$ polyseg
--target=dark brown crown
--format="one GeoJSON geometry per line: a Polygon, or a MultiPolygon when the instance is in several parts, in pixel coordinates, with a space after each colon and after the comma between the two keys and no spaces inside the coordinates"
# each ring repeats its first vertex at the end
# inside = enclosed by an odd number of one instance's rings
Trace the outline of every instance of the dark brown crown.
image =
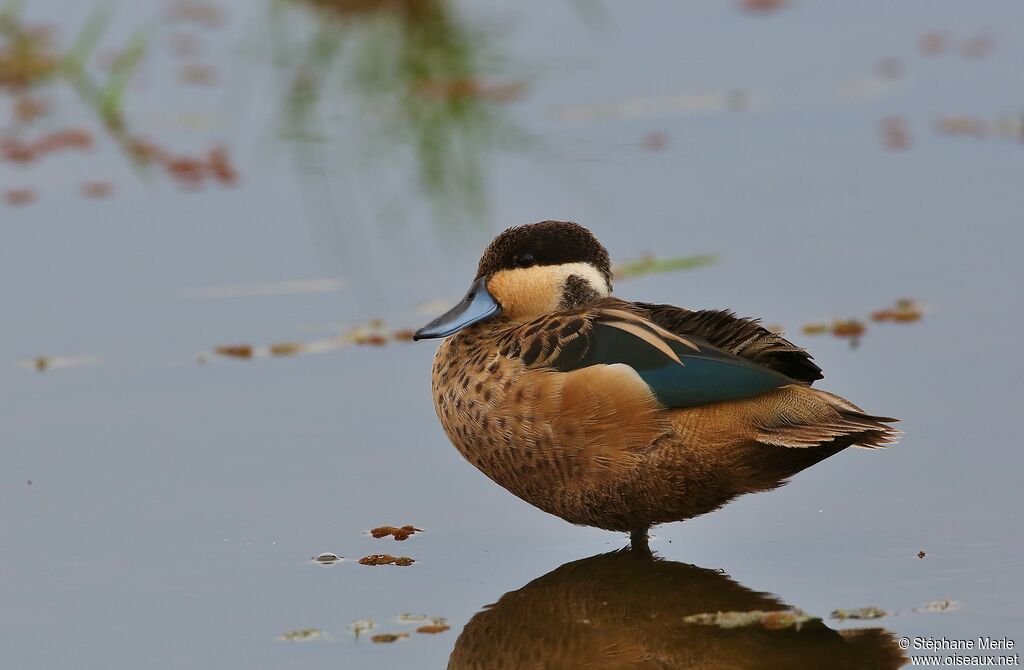
{"type": "Polygon", "coordinates": [[[574,222],[560,221],[544,221],[510,228],[498,235],[488,246],[480,260],[476,278],[492,274],[500,270],[521,267],[521,259],[527,255],[532,256],[535,265],[557,265],[576,262],[590,263],[603,275],[610,290],[611,286],[611,267],[608,252],[588,229],[574,222]]]}

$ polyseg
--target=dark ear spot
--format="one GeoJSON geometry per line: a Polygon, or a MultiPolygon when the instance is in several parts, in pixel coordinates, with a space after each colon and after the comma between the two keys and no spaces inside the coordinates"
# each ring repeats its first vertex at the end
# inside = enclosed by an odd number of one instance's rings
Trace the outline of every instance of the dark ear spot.
{"type": "Polygon", "coordinates": [[[566,309],[582,305],[598,299],[600,297],[598,293],[590,284],[587,280],[578,275],[570,275],[567,279],[564,286],[560,304],[560,309],[566,309]]]}

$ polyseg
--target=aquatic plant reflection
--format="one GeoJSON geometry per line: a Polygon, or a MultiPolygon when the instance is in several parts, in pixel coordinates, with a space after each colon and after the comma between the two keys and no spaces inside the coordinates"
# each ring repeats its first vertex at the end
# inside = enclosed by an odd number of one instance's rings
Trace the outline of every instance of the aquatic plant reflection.
{"type": "Polygon", "coordinates": [[[447,666],[452,670],[472,668],[676,668],[774,668],[884,669],[901,667],[906,660],[893,635],[881,628],[832,630],[816,618],[796,625],[783,616],[757,624],[728,627],[687,622],[683,619],[702,613],[763,611],[778,612],[790,608],[773,595],[752,591],[718,571],[661,559],[646,551],[626,549],[568,563],[516,590],[474,616],[459,636],[447,666]]]}
{"type": "Polygon", "coordinates": [[[284,102],[284,134],[304,150],[303,165],[308,171],[322,171],[331,159],[347,160],[346,181],[362,182],[357,192],[380,191],[378,201],[393,206],[396,195],[409,192],[406,175],[411,174],[439,223],[479,223],[486,208],[486,171],[488,156],[498,148],[523,142],[523,135],[506,119],[502,105],[525,94],[524,82],[501,79],[502,59],[492,50],[482,34],[470,30],[445,0],[277,0],[272,18],[277,60],[288,73],[284,102]],[[395,159],[406,162],[407,171],[393,171],[395,159]],[[323,154],[327,144],[333,156],[323,154]]]}

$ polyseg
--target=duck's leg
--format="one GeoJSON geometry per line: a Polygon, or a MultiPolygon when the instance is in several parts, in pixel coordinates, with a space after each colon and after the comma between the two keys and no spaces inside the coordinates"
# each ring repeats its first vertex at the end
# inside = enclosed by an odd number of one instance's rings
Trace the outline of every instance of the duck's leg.
{"type": "Polygon", "coordinates": [[[631,548],[634,550],[641,550],[648,551],[649,527],[641,529],[634,529],[630,534],[630,538],[631,548]]]}

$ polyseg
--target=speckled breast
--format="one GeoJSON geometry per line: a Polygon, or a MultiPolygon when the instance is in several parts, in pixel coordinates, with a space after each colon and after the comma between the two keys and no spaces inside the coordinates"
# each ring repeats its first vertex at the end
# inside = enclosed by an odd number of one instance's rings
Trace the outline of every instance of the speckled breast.
{"type": "Polygon", "coordinates": [[[601,393],[585,383],[572,385],[572,375],[524,365],[521,359],[502,354],[497,344],[502,331],[483,325],[466,330],[444,341],[436,354],[432,380],[435,408],[446,433],[462,455],[495,482],[531,504],[572,522],[606,527],[624,525],[608,521],[609,507],[622,506],[622,486],[643,474],[642,450],[650,446],[665,429],[655,416],[656,404],[646,400],[623,401],[612,393],[601,393]]]}

